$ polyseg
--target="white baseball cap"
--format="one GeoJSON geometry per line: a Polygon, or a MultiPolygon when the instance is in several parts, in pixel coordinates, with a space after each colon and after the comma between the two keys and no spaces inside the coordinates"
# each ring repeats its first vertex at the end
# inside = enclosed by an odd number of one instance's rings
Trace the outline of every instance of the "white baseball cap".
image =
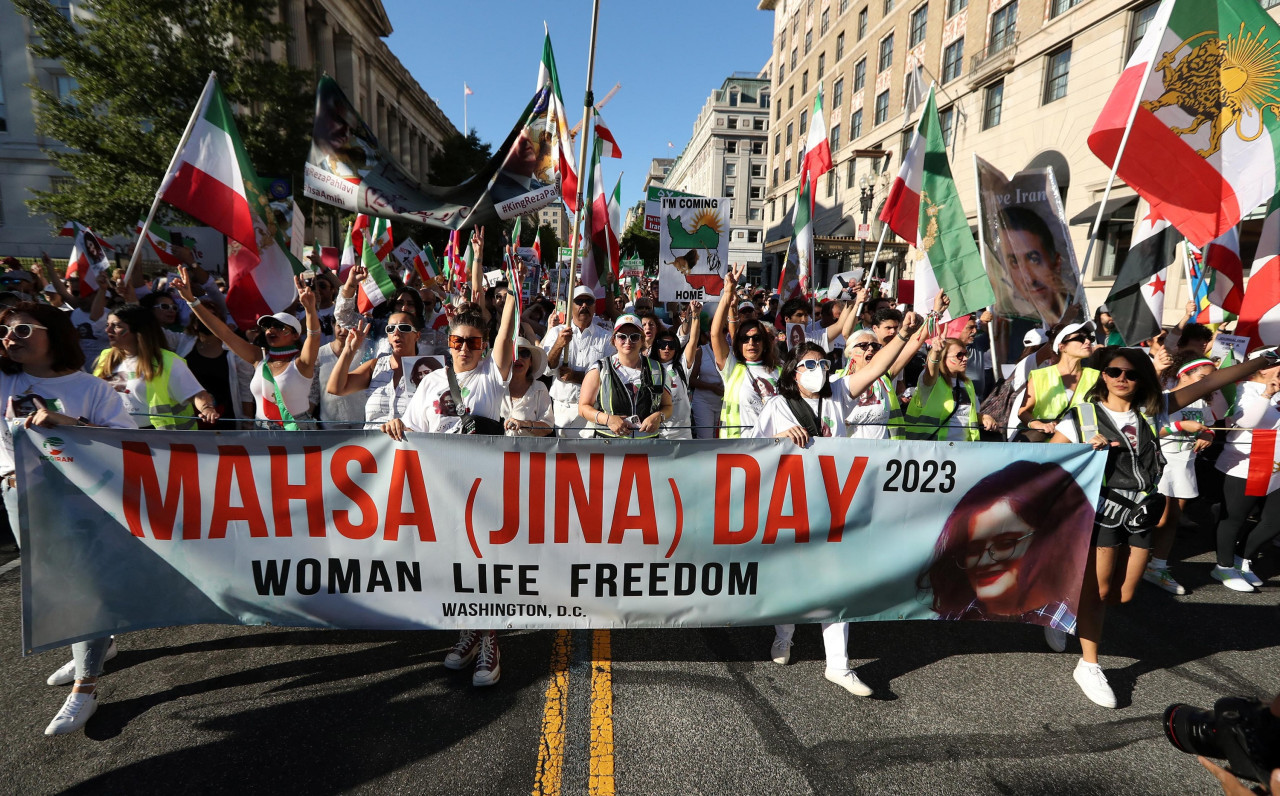
{"type": "Polygon", "coordinates": [[[587,296],[595,298],[595,295],[593,291],[590,287],[583,285],[579,285],[573,290],[572,298],[576,300],[579,296],[587,296]]]}
{"type": "Polygon", "coordinates": [[[300,321],[294,316],[288,313],[282,311],[269,315],[260,316],[256,322],[260,327],[265,319],[273,319],[286,326],[293,329],[296,333],[301,334],[302,328],[300,321]]]}
{"type": "Polygon", "coordinates": [[[1024,335],[1023,342],[1024,347],[1037,346],[1043,345],[1048,339],[1047,333],[1042,329],[1037,328],[1029,331],[1024,335]]]}
{"type": "Polygon", "coordinates": [[[1091,335],[1095,328],[1092,321],[1084,321],[1075,323],[1069,324],[1060,331],[1054,339],[1052,350],[1055,354],[1059,353],[1059,349],[1062,342],[1065,338],[1079,331],[1083,331],[1091,335]]]}

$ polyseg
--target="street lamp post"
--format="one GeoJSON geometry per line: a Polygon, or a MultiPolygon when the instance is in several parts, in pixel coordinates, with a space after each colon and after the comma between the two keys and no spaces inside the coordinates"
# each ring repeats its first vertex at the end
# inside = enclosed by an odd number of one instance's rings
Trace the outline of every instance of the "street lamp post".
{"type": "MultiPolygon", "coordinates": [[[[864,175],[859,182],[860,194],[859,199],[862,216],[862,226],[867,226],[870,211],[874,200],[874,187],[864,175]]],[[[866,238],[859,229],[860,245],[860,264],[864,270],[863,279],[866,280],[870,275],[865,272],[866,266],[865,258],[866,238]]]]}

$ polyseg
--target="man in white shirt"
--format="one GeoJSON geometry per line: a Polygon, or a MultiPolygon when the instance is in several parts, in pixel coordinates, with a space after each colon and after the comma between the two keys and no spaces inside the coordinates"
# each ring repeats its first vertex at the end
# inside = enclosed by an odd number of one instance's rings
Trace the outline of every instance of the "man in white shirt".
{"type": "Polygon", "coordinates": [[[578,403],[583,377],[591,365],[613,352],[612,333],[610,329],[595,324],[595,294],[587,286],[578,286],[573,292],[570,322],[549,328],[540,345],[547,353],[548,368],[557,374],[549,391],[554,403],[554,420],[560,436],[592,436],[585,420],[579,416],[578,403]]]}

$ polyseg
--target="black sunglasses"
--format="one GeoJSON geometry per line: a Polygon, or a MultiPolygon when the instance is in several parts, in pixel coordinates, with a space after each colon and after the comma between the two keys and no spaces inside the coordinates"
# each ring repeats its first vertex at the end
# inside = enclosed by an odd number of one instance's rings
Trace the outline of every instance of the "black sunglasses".
{"type": "Polygon", "coordinates": [[[573,303],[577,306],[586,306],[594,304],[594,299],[584,296],[574,299],[573,303]]]}
{"type": "Polygon", "coordinates": [[[1137,381],[1139,373],[1136,369],[1132,369],[1116,367],[1108,367],[1103,369],[1103,374],[1108,377],[1114,379],[1123,379],[1127,381],[1137,381]]]}
{"type": "Polygon", "coordinates": [[[678,342],[669,339],[657,340],[652,346],[656,349],[674,349],[678,347],[678,342]]]}
{"type": "Polygon", "coordinates": [[[278,321],[272,319],[260,321],[257,325],[264,330],[269,330],[280,331],[291,328],[278,321]]]}
{"type": "Polygon", "coordinates": [[[882,349],[882,343],[864,341],[852,345],[849,347],[865,351],[869,349],[874,352],[882,349]]]}
{"type": "Polygon", "coordinates": [[[1089,339],[1084,335],[1070,335],[1062,340],[1060,344],[1065,344],[1077,342],[1085,342],[1089,339]]]}

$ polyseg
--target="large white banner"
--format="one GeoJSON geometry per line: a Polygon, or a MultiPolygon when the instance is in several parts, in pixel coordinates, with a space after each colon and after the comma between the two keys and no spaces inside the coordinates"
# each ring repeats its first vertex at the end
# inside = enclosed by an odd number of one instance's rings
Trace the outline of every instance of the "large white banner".
{"type": "Polygon", "coordinates": [[[400,444],[377,432],[175,432],[66,428],[15,432],[20,491],[25,651],[37,651],[110,632],[198,622],[356,628],[511,628],[706,626],[867,619],[980,618],[1073,625],[1104,457],[1083,446],[932,443],[819,439],[806,451],[780,440],[618,442],[413,434],[400,444]]]}

